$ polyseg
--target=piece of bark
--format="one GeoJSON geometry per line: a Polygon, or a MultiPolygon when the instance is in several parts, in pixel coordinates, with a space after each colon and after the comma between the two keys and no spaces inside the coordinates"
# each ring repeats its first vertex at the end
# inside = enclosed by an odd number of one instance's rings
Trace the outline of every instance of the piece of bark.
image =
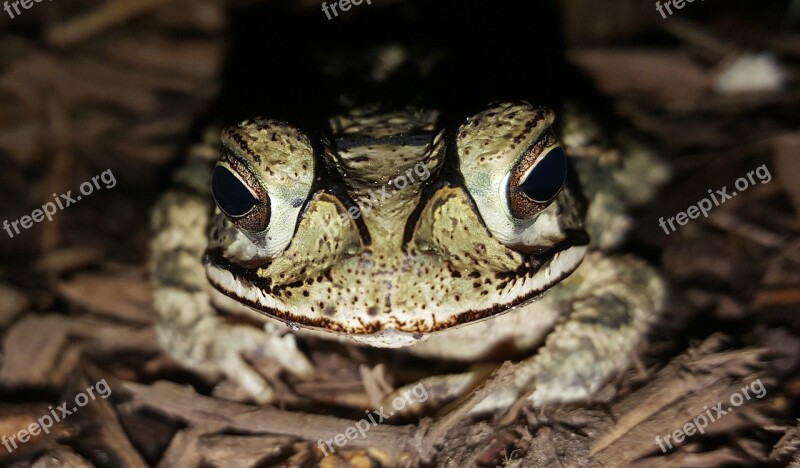
{"type": "MultiPolygon", "coordinates": [[[[757,371],[765,350],[750,349],[716,352],[721,345],[720,336],[712,336],[699,346],[673,361],[655,376],[651,383],[614,405],[614,414],[618,415],[615,426],[605,435],[594,441],[592,448],[592,457],[601,464],[632,462],[660,450],[655,438],[680,429],[693,418],[704,413],[706,406],[710,408],[723,401],[723,410],[727,407],[730,396],[761,377],[757,371]]],[[[722,429],[719,422],[709,422],[708,432],[722,429]]],[[[741,412],[744,408],[736,408],[735,412],[741,412]]],[[[751,394],[751,400],[757,399],[751,394]]]]}
{"type": "Polygon", "coordinates": [[[777,464],[788,465],[792,463],[796,464],[800,464],[800,426],[796,426],[789,428],[775,446],[770,455],[771,461],[777,464]]]}
{"type": "Polygon", "coordinates": [[[722,466],[748,466],[749,460],[738,451],[728,447],[724,447],[720,449],[707,452],[694,453],[686,451],[681,451],[668,456],[647,458],[639,461],[633,462],[628,466],[635,468],[671,468],[675,467],[690,468],[714,468],[722,466]]]}
{"type": "Polygon", "coordinates": [[[105,2],[95,9],[84,14],[54,26],[45,33],[46,40],[51,44],[60,47],[67,47],[90,38],[113,26],[119,25],[135,17],[151,12],[172,0],[111,0],[105,2]]]}
{"type": "MultiPolygon", "coordinates": [[[[244,431],[259,434],[270,434],[288,436],[314,441],[331,439],[355,424],[355,421],[333,417],[285,411],[269,407],[254,407],[214,399],[198,395],[190,388],[180,386],[169,382],[161,381],[149,386],[131,382],[125,383],[124,388],[134,397],[130,403],[135,408],[146,407],[195,426],[204,428],[209,432],[232,431],[244,431]]],[[[370,427],[366,438],[357,437],[347,440],[346,448],[376,448],[395,454],[413,451],[418,428],[414,426],[390,426],[383,423],[370,427]]]]}
{"type": "Polygon", "coordinates": [[[157,338],[155,329],[151,326],[130,326],[107,319],[87,316],[72,319],[69,326],[70,336],[81,339],[81,345],[87,354],[96,357],[109,356],[120,353],[128,353],[146,356],[159,354],[162,350],[157,338]]]}
{"type": "Polygon", "coordinates": [[[641,2],[634,0],[619,0],[604,4],[602,8],[597,8],[597,4],[591,0],[560,0],[559,4],[564,26],[564,36],[570,46],[608,42],[635,35],[653,28],[659,19],[658,15],[654,15],[650,8],[644,8],[641,2]]]}
{"type": "Polygon", "coordinates": [[[198,444],[198,436],[204,432],[198,429],[190,428],[176,433],[157,467],[161,468],[200,466],[201,456],[198,444]]]}
{"type": "Polygon", "coordinates": [[[94,246],[78,246],[65,248],[50,252],[40,258],[36,263],[37,269],[41,270],[54,279],[65,272],[88,266],[96,263],[103,258],[105,251],[101,248],[94,246]]]}
{"type": "Polygon", "coordinates": [[[30,306],[30,301],[27,295],[20,290],[5,284],[0,283],[0,329],[4,328],[7,326],[26,309],[30,306]]]}
{"type": "Polygon", "coordinates": [[[690,103],[700,99],[710,91],[711,82],[706,71],[692,61],[686,53],[678,51],[657,51],[646,49],[596,49],[585,48],[572,50],[568,55],[569,61],[588,72],[596,80],[597,84],[606,94],[623,96],[629,99],[631,96],[646,95],[651,103],[675,105],[681,102],[690,103]],[[664,80],[664,76],[670,76],[670,80],[664,80]]]}
{"type": "Polygon", "coordinates": [[[386,395],[392,392],[392,388],[388,383],[386,379],[386,370],[384,364],[379,364],[373,368],[366,365],[359,366],[359,370],[362,380],[364,389],[370,400],[372,407],[377,407],[386,395]]]}
{"type": "Polygon", "coordinates": [[[0,384],[8,388],[57,386],[59,382],[53,380],[53,369],[57,367],[64,356],[63,351],[66,345],[69,331],[69,320],[64,317],[56,315],[50,315],[40,316],[30,315],[15,324],[6,335],[3,344],[3,358],[0,370],[0,384]]]}
{"type": "Polygon", "coordinates": [[[693,50],[702,54],[707,60],[714,61],[718,61],[737,53],[739,49],[736,45],[718,36],[708,28],[698,23],[678,17],[674,18],[670,18],[670,21],[663,22],[662,29],[673,35],[692,47],[693,50]]]}
{"type": "Polygon", "coordinates": [[[58,387],[70,375],[83,354],[102,359],[121,353],[145,355],[156,355],[161,352],[154,329],[150,327],[132,327],[123,325],[117,322],[90,317],[73,318],[56,315],[30,315],[13,326],[5,337],[3,344],[3,360],[0,369],[0,384],[10,388],[33,387],[58,387]],[[71,342],[71,338],[81,340],[71,342]]]}
{"type": "Polygon", "coordinates": [[[72,303],[85,308],[89,311],[129,323],[148,324],[154,322],[155,316],[151,303],[152,299],[150,285],[141,276],[125,275],[114,276],[107,274],[81,274],[68,281],[61,281],[56,288],[59,293],[72,303]]]}
{"type": "Polygon", "coordinates": [[[58,446],[37,459],[31,466],[31,468],[93,468],[94,465],[82,457],[69,447],[62,446],[58,446]]]}
{"type": "MultiPolygon", "coordinates": [[[[148,465],[131,443],[125,431],[121,425],[116,411],[110,400],[118,389],[111,387],[106,380],[105,384],[109,386],[110,392],[105,395],[101,394],[96,381],[92,381],[82,372],[73,380],[69,391],[64,394],[62,400],[68,402],[74,402],[78,393],[91,394],[95,397],[85,405],[75,410],[75,416],[80,421],[89,421],[92,426],[97,425],[97,430],[92,432],[92,438],[86,437],[81,441],[82,445],[87,446],[96,451],[102,446],[104,451],[108,451],[120,466],[133,467],[144,467],[148,465]],[[95,388],[93,392],[87,391],[90,387],[95,388]]],[[[94,379],[99,372],[95,369],[92,373],[94,379]]]]}
{"type": "Polygon", "coordinates": [[[504,386],[513,384],[514,373],[517,368],[521,367],[524,363],[513,363],[506,361],[479,387],[470,394],[452,411],[432,424],[425,432],[425,437],[421,439],[419,454],[421,460],[425,463],[433,459],[437,445],[444,443],[449,432],[455,428],[463,425],[471,419],[470,411],[491,394],[504,386]]]}
{"type": "Polygon", "coordinates": [[[294,439],[289,437],[261,436],[257,435],[251,436],[227,435],[210,434],[200,436],[199,445],[203,463],[213,466],[237,468],[244,468],[262,466],[272,460],[292,452],[294,439]]]}
{"type": "MultiPolygon", "coordinates": [[[[0,466],[11,460],[27,454],[39,452],[56,446],[59,441],[77,433],[75,426],[69,421],[53,422],[52,427],[48,428],[46,432],[40,430],[37,435],[31,435],[27,442],[23,443],[16,437],[12,443],[10,439],[17,436],[21,430],[25,430],[45,416],[50,416],[51,403],[27,403],[11,405],[0,403],[0,434],[7,437],[11,453],[5,445],[0,445],[0,466]]],[[[43,420],[44,424],[48,424],[47,420],[43,420]]]]}
{"type": "Polygon", "coordinates": [[[201,88],[203,82],[214,81],[220,70],[220,59],[226,50],[225,42],[215,38],[199,38],[191,40],[154,33],[140,37],[120,36],[111,38],[107,43],[97,44],[103,55],[117,64],[123,64],[150,74],[152,79],[162,80],[180,78],[194,80],[197,92],[214,91],[201,88]]]}
{"type": "Polygon", "coordinates": [[[797,181],[800,180],[800,161],[798,161],[798,155],[800,152],[800,133],[796,132],[780,136],[775,141],[775,171],[779,181],[788,195],[795,208],[795,213],[800,213],[800,186],[797,181]]]}
{"type": "Polygon", "coordinates": [[[565,428],[542,427],[535,435],[524,459],[522,465],[542,467],[547,466],[562,466],[573,467],[588,466],[590,459],[590,442],[587,437],[576,433],[565,428]]]}

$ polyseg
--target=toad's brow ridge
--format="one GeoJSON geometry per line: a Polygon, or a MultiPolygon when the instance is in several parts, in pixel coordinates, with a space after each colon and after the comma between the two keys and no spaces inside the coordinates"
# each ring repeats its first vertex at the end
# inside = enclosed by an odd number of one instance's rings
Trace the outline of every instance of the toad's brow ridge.
{"type": "Polygon", "coordinates": [[[348,150],[353,148],[369,146],[389,145],[400,146],[426,146],[432,143],[435,134],[434,132],[416,132],[412,134],[391,135],[379,137],[375,137],[360,135],[349,135],[335,138],[336,147],[343,150],[348,150]]]}

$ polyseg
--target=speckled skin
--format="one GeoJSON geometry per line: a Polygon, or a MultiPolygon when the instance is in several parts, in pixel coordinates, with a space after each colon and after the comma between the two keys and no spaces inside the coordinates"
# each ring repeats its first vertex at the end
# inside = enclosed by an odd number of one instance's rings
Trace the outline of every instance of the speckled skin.
{"type": "MultiPolygon", "coordinates": [[[[362,111],[331,119],[331,141],[318,145],[298,130],[280,122],[257,120],[224,130],[220,164],[236,173],[262,203],[244,218],[231,219],[219,211],[211,213],[211,199],[197,176],[209,179],[210,150],[198,146],[185,178],[198,190],[167,193],[154,210],[153,270],[162,344],[186,365],[211,375],[226,374],[259,401],[271,401],[271,388],[241,359],[241,352],[279,352],[288,369],[303,377],[312,367],[295,346],[294,336],[268,318],[265,333],[252,326],[227,324],[214,307],[254,316],[244,304],[270,317],[307,328],[295,334],[354,340],[374,346],[407,346],[406,350],[421,355],[473,361],[511,352],[524,353],[544,342],[519,374],[517,389],[486,402],[482,411],[505,406],[529,388],[535,403],[585,398],[609,376],[627,366],[628,354],[664,304],[664,287],[653,270],[631,257],[610,258],[595,250],[615,246],[629,225],[624,209],[646,197],[666,174],[649,153],[633,146],[621,158],[612,147],[597,149],[597,136],[584,136],[579,114],[567,114],[562,138],[588,191],[589,207],[572,177],[552,202],[533,202],[517,189],[522,177],[539,158],[560,144],[552,130],[553,112],[523,103],[496,104],[469,118],[449,139],[435,125],[435,112],[378,114],[362,111]],[[595,178],[633,185],[634,199],[627,198],[627,188],[607,190],[595,178]],[[585,231],[613,234],[591,244],[585,231]],[[626,170],[649,168],[632,178],[626,170]],[[415,181],[402,185],[401,176],[415,181]],[[548,290],[543,299],[530,301],[548,290]]],[[[461,376],[443,382],[464,383],[461,376]]],[[[442,383],[438,376],[427,383],[442,383]]]]}
{"type": "Polygon", "coordinates": [[[566,186],[552,203],[544,204],[520,219],[509,212],[509,199],[528,199],[521,193],[506,193],[514,188],[502,179],[519,164],[529,167],[549,149],[559,145],[555,138],[542,139],[551,133],[552,111],[520,104],[494,107],[472,118],[460,128],[456,148],[464,181],[441,173],[447,149],[441,132],[411,143],[395,139],[432,129],[429,114],[364,116],[354,125],[334,127],[333,144],[320,156],[318,185],[311,194],[312,165],[310,146],[303,135],[271,137],[275,132],[287,132],[285,125],[270,121],[243,124],[224,132],[222,165],[240,165],[243,181],[254,186],[273,214],[265,230],[252,233],[245,225],[250,219],[231,221],[221,212],[214,217],[207,258],[209,280],[218,290],[275,318],[348,335],[371,345],[404,346],[422,335],[495,315],[538,295],[573,271],[582,259],[588,239],[583,229],[583,208],[574,187],[566,186]],[[334,220],[353,205],[355,214],[340,225],[334,220]],[[370,189],[380,190],[378,202],[370,202],[370,189]],[[293,233],[290,244],[278,233],[293,233]],[[291,185],[293,193],[279,191],[291,185]]]}

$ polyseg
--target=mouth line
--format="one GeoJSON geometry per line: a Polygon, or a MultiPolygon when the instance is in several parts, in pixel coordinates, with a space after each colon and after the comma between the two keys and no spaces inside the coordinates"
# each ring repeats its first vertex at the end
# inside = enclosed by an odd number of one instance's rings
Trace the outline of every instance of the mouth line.
{"type": "Polygon", "coordinates": [[[565,236],[564,239],[549,247],[542,249],[534,247],[514,246],[514,249],[528,254],[532,257],[552,257],[556,254],[575,246],[587,246],[590,242],[590,238],[587,232],[583,229],[569,229],[563,231],[565,236]]]}
{"type": "MultiPolygon", "coordinates": [[[[248,264],[235,263],[225,258],[223,249],[215,248],[206,250],[202,258],[202,262],[206,267],[211,266],[231,273],[238,280],[246,280],[251,287],[256,287],[268,294],[275,300],[279,300],[274,294],[282,289],[295,287],[301,284],[306,280],[299,280],[292,283],[273,285],[270,278],[259,276],[255,269],[268,267],[271,261],[248,264]]],[[[541,269],[546,267],[557,255],[571,248],[588,246],[590,239],[585,230],[570,230],[565,232],[565,239],[545,249],[524,252],[527,262],[514,271],[496,274],[496,278],[502,281],[517,280],[524,278],[532,274],[536,275],[541,269]]],[[[371,274],[376,277],[384,277],[395,273],[394,271],[384,270],[378,270],[371,274]]],[[[509,305],[510,308],[519,304],[509,305]]],[[[221,290],[221,286],[214,286],[221,290]]]]}
{"type": "MultiPolygon", "coordinates": [[[[204,257],[204,262],[207,266],[206,273],[210,284],[221,293],[261,314],[288,324],[292,324],[319,331],[337,334],[345,334],[366,339],[373,335],[389,331],[416,334],[428,334],[493,317],[509,311],[534,299],[570,275],[580,264],[585,253],[585,245],[571,245],[577,250],[570,255],[568,246],[562,246],[554,256],[539,264],[536,273],[548,268],[560,253],[572,256],[550,276],[541,277],[541,284],[535,286],[529,291],[501,304],[496,304],[478,309],[465,308],[461,311],[451,313],[446,317],[428,319],[428,317],[413,320],[403,321],[397,318],[399,314],[392,314],[391,319],[371,320],[366,312],[363,319],[359,317],[349,323],[332,318],[341,310],[334,309],[330,317],[322,312],[314,315],[304,315],[291,312],[282,307],[279,299],[271,293],[271,287],[265,289],[264,283],[268,278],[255,277],[259,280],[255,283],[248,278],[253,276],[252,271],[242,268],[214,258],[208,252],[204,257]],[[249,291],[256,299],[247,298],[249,291]],[[236,269],[240,270],[244,275],[237,274],[236,269]],[[262,303],[271,301],[275,304],[262,303]]],[[[370,309],[364,305],[364,311],[370,309]]]]}

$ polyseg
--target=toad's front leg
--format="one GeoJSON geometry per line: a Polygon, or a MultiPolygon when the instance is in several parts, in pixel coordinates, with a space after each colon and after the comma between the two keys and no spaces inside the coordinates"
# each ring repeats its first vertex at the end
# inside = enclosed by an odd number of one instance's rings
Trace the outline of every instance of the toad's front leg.
{"type": "MultiPolygon", "coordinates": [[[[637,344],[664,306],[666,295],[664,282],[655,271],[641,261],[629,256],[607,257],[599,253],[591,253],[571,276],[549,291],[543,301],[565,312],[536,354],[514,366],[514,374],[496,391],[475,393],[479,401],[472,400],[470,413],[479,414],[505,410],[525,395],[534,406],[584,400],[595,394],[607,380],[625,369],[637,344]]],[[[438,389],[452,397],[451,387],[463,388],[469,374],[431,377],[408,387],[421,384],[434,393],[438,389]]],[[[405,387],[398,390],[397,394],[407,391],[405,387]]],[[[442,400],[436,395],[432,395],[432,400],[442,400]]]]}
{"type": "MultiPolygon", "coordinates": [[[[212,302],[211,291],[201,259],[207,243],[206,235],[211,209],[210,195],[189,185],[167,193],[158,201],[152,213],[151,221],[154,232],[151,249],[151,274],[154,284],[154,304],[159,316],[156,328],[161,346],[182,365],[210,379],[224,377],[233,382],[259,403],[269,403],[275,400],[275,393],[268,381],[247,361],[247,357],[266,357],[278,363],[283,369],[301,378],[307,378],[314,374],[313,366],[297,346],[293,335],[285,333],[285,327],[266,326],[262,329],[247,325],[230,323],[220,316],[212,302]]],[[[203,162],[195,162],[194,167],[201,175],[200,179],[208,178],[203,162]]],[[[194,187],[207,187],[203,182],[194,187]]]]}

